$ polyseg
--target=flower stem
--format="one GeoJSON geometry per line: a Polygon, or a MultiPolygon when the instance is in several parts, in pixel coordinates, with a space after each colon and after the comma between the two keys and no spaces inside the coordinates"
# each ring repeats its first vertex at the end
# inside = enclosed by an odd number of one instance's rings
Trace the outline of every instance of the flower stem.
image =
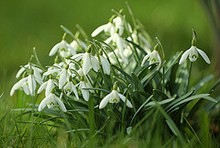
{"type": "Polygon", "coordinates": [[[89,104],[88,108],[89,106],[89,118],[90,132],[90,141],[89,139],[90,143],[89,141],[90,144],[89,144],[92,148],[94,145],[94,141],[95,127],[94,111],[94,103],[92,99],[90,98],[88,102],[89,104]]]}
{"type": "Polygon", "coordinates": [[[188,78],[188,82],[186,91],[188,92],[189,90],[190,81],[192,68],[192,62],[190,62],[189,73],[188,78]]]}

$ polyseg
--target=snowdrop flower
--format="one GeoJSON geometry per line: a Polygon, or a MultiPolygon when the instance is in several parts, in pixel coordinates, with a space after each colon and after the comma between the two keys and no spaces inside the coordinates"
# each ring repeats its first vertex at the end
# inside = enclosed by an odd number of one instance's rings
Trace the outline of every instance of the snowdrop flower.
{"type": "Polygon", "coordinates": [[[71,59],[80,60],[81,58],[82,62],[82,70],[84,75],[87,75],[90,70],[92,69],[97,72],[98,72],[99,68],[100,70],[99,62],[96,56],[93,56],[91,52],[91,46],[89,46],[87,51],[85,53],[81,53],[74,55],[76,56],[71,57],[71,59]]]}
{"type": "Polygon", "coordinates": [[[104,108],[107,104],[108,103],[117,103],[121,100],[120,99],[124,102],[126,103],[127,107],[132,108],[133,108],[133,106],[129,100],[123,95],[116,90],[117,89],[115,85],[114,84],[112,92],[105,96],[100,103],[99,108],[100,109],[104,108]]]}
{"type": "Polygon", "coordinates": [[[121,17],[120,18],[119,16],[111,20],[106,24],[100,26],[92,32],[91,36],[94,37],[101,33],[103,30],[106,33],[111,35],[112,36],[115,32],[119,31],[118,32],[120,36],[123,34],[124,28],[124,23],[121,17]]]}
{"type": "Polygon", "coordinates": [[[115,30],[117,31],[118,30],[119,35],[122,35],[124,30],[124,23],[123,19],[119,16],[117,16],[117,17],[113,19],[113,23],[115,24],[115,30]]]}
{"type": "Polygon", "coordinates": [[[93,88],[90,83],[89,83],[87,79],[86,80],[84,76],[84,78],[82,77],[81,81],[79,83],[79,89],[80,89],[84,100],[87,101],[89,100],[89,92],[94,92],[91,90],[86,89],[88,88],[93,88]]]}
{"type": "Polygon", "coordinates": [[[99,63],[97,58],[90,53],[87,52],[83,55],[82,60],[83,62],[82,69],[85,76],[90,70],[91,69],[92,69],[93,67],[94,71],[98,72],[99,68],[100,68],[99,63]]]}
{"type": "Polygon", "coordinates": [[[78,91],[77,93],[76,86],[70,81],[68,82],[67,82],[65,86],[64,85],[63,89],[67,96],[68,96],[73,92],[77,99],[78,100],[79,100],[78,91]]]}
{"type": "Polygon", "coordinates": [[[38,94],[41,93],[45,88],[45,96],[47,96],[52,93],[52,91],[55,87],[55,85],[52,79],[49,79],[49,80],[43,83],[39,88],[37,92],[38,94]]]}
{"type": "Polygon", "coordinates": [[[160,66],[162,62],[161,59],[161,58],[157,50],[155,49],[150,53],[149,53],[144,57],[141,64],[142,67],[147,60],[148,60],[150,65],[154,63],[157,63],[158,61],[159,65],[160,66]]]}
{"type": "Polygon", "coordinates": [[[69,44],[64,40],[62,40],[62,41],[56,44],[51,50],[49,54],[49,56],[53,56],[54,55],[59,51],[61,56],[65,58],[71,56],[71,55],[75,55],[76,53],[75,49],[69,44]]]}
{"type": "Polygon", "coordinates": [[[59,79],[59,89],[61,89],[69,79],[71,75],[71,71],[66,67],[62,69],[59,75],[60,76],[59,79]]]}
{"type": "Polygon", "coordinates": [[[43,83],[42,76],[41,76],[43,71],[39,68],[30,63],[26,64],[26,65],[21,67],[21,69],[17,72],[16,77],[17,78],[18,78],[23,74],[26,72],[27,74],[28,72],[29,70],[29,73],[33,73],[34,79],[39,83],[37,84],[41,84],[43,83]]]}
{"type": "Polygon", "coordinates": [[[84,50],[85,49],[87,48],[86,42],[85,44],[83,41],[82,41],[78,39],[77,40],[73,40],[70,44],[71,47],[76,50],[79,50],[81,46],[84,50]]]}
{"type": "Polygon", "coordinates": [[[115,30],[114,25],[112,22],[107,22],[109,23],[100,26],[92,32],[91,36],[94,37],[96,36],[103,31],[106,33],[113,34],[115,30]]]}
{"type": "Polygon", "coordinates": [[[67,111],[65,106],[63,102],[62,102],[60,98],[58,98],[55,94],[51,93],[43,99],[40,104],[38,108],[38,111],[42,111],[46,106],[50,109],[57,105],[58,105],[63,112],[66,112],[67,111]]]}
{"type": "Polygon", "coordinates": [[[106,57],[104,57],[102,51],[99,52],[101,52],[99,58],[100,56],[100,62],[104,73],[108,75],[110,75],[110,64],[106,57]]]}
{"type": "Polygon", "coordinates": [[[206,63],[210,64],[210,60],[206,54],[205,52],[200,49],[199,49],[195,46],[191,46],[190,48],[183,53],[180,59],[179,64],[181,64],[185,62],[187,58],[188,57],[191,62],[192,62],[196,61],[198,57],[198,53],[200,54],[205,61],[206,63]]]}
{"type": "Polygon", "coordinates": [[[10,92],[11,97],[12,96],[16,90],[20,89],[24,89],[22,90],[26,93],[25,94],[33,96],[35,95],[36,85],[36,80],[35,80],[33,75],[31,73],[30,75],[24,78],[23,78],[16,83],[15,83],[10,92]]]}

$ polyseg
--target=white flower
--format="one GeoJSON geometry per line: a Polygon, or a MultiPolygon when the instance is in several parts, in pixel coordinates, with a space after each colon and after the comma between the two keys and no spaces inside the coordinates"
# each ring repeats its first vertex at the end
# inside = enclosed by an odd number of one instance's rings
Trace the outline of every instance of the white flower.
{"type": "Polygon", "coordinates": [[[113,19],[113,23],[115,24],[115,30],[118,31],[119,35],[122,35],[124,30],[124,22],[121,17],[117,16],[119,17],[117,17],[113,19]]]}
{"type": "Polygon", "coordinates": [[[16,83],[15,83],[10,92],[11,97],[12,96],[16,90],[20,89],[24,89],[22,90],[26,93],[25,94],[33,96],[35,95],[36,85],[36,80],[35,80],[33,75],[30,75],[28,76],[24,78],[23,78],[16,83]]]}
{"type": "Polygon", "coordinates": [[[76,53],[75,49],[71,46],[64,40],[62,40],[62,41],[56,44],[51,50],[49,54],[49,56],[53,56],[54,55],[59,51],[61,56],[65,58],[71,55],[75,55],[76,53]]]}
{"type": "Polygon", "coordinates": [[[79,89],[80,89],[84,100],[87,101],[89,100],[89,93],[90,91],[93,92],[93,91],[87,89],[88,88],[92,88],[91,84],[84,80],[83,80],[79,82],[79,89]]]}
{"type": "Polygon", "coordinates": [[[181,64],[185,62],[187,58],[188,57],[191,62],[192,62],[196,61],[198,57],[198,53],[200,54],[205,61],[206,63],[210,64],[210,60],[206,54],[205,52],[200,49],[199,49],[195,46],[191,46],[191,48],[190,48],[183,53],[180,59],[179,64],[181,64]]]}
{"type": "Polygon", "coordinates": [[[91,36],[94,37],[96,36],[103,31],[107,33],[113,34],[114,30],[115,32],[114,24],[111,22],[108,23],[100,26],[92,32],[91,36]]]}
{"type": "Polygon", "coordinates": [[[99,62],[96,56],[94,56],[89,52],[84,52],[86,53],[81,53],[74,55],[76,56],[71,57],[71,59],[74,59],[78,61],[78,60],[82,59],[82,70],[84,75],[88,75],[86,74],[92,69],[97,72],[98,72],[98,71],[100,68],[99,62]]]}
{"type": "Polygon", "coordinates": [[[62,72],[61,70],[59,77],[60,75],[59,80],[59,89],[61,89],[69,79],[69,76],[67,71],[64,67],[62,70],[62,72]]]}
{"type": "Polygon", "coordinates": [[[47,96],[52,93],[53,88],[54,90],[55,85],[52,79],[49,79],[49,80],[43,83],[39,88],[37,92],[38,94],[41,93],[45,88],[45,96],[47,96]]]}
{"type": "Polygon", "coordinates": [[[102,66],[102,68],[105,74],[110,75],[110,64],[108,60],[107,61],[107,57],[106,59],[103,55],[100,55],[100,62],[102,66]]]}
{"type": "Polygon", "coordinates": [[[133,107],[131,103],[128,99],[125,99],[127,98],[116,90],[113,89],[111,93],[105,96],[100,103],[99,108],[100,109],[104,108],[107,104],[108,103],[118,103],[120,100],[121,99],[124,103],[125,101],[126,105],[130,108],[134,108],[133,107]]]}
{"type": "Polygon", "coordinates": [[[73,92],[75,95],[77,99],[78,100],[79,100],[78,91],[77,93],[76,86],[70,81],[68,82],[67,82],[65,86],[63,88],[67,96],[68,96],[73,92]]]}
{"type": "Polygon", "coordinates": [[[157,50],[153,50],[152,52],[147,54],[143,59],[141,65],[142,67],[146,61],[147,59],[149,61],[149,65],[154,64],[152,63],[157,63],[158,61],[159,65],[160,66],[162,62],[161,59],[161,58],[157,50]]]}
{"type": "Polygon", "coordinates": [[[85,76],[90,70],[91,69],[92,69],[93,67],[94,71],[98,72],[99,68],[100,68],[99,63],[96,57],[92,55],[90,55],[92,54],[87,52],[83,55],[82,60],[83,62],[82,69],[85,76]]]}
{"type": "Polygon", "coordinates": [[[91,36],[94,37],[96,36],[103,31],[107,34],[109,34],[111,36],[116,32],[118,32],[120,36],[123,34],[124,28],[124,23],[121,17],[119,17],[119,16],[115,18],[111,21],[106,24],[100,26],[92,32],[91,36]]]}
{"type": "Polygon", "coordinates": [[[78,39],[77,40],[73,40],[70,44],[71,47],[76,50],[76,51],[80,49],[81,46],[84,50],[85,49],[87,48],[86,42],[85,44],[83,41],[82,41],[78,39]]]}
{"type": "Polygon", "coordinates": [[[33,72],[34,79],[39,83],[37,84],[41,84],[43,83],[42,76],[41,76],[43,71],[39,68],[30,63],[27,64],[21,67],[21,69],[17,72],[16,77],[17,78],[19,78],[23,73],[28,72],[28,69],[32,74],[33,72]]]}
{"type": "Polygon", "coordinates": [[[65,106],[61,100],[60,98],[59,98],[54,94],[51,93],[43,99],[40,104],[38,108],[38,111],[42,111],[46,106],[50,109],[54,107],[55,105],[59,105],[60,109],[64,112],[65,112],[67,111],[65,106]]]}

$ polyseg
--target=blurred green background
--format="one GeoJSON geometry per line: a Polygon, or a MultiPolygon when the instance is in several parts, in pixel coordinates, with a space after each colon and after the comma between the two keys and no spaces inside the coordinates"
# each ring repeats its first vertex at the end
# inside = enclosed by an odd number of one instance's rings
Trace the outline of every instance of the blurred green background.
{"type": "MultiPolygon", "coordinates": [[[[60,41],[64,31],[60,27],[61,24],[65,26],[75,33],[76,30],[75,25],[80,24],[89,35],[98,26],[107,22],[112,13],[111,9],[120,10],[122,7],[128,15],[126,5],[124,0],[113,0],[109,1],[105,0],[66,0],[62,1],[58,0],[49,0],[45,1],[41,0],[21,0],[17,1],[11,0],[3,0],[0,5],[0,83],[2,87],[9,79],[13,79],[15,76],[15,72],[19,69],[19,65],[26,64],[32,53],[33,47],[36,47],[40,59],[45,66],[49,60],[53,58],[48,59],[48,54],[50,50],[56,43],[60,41]]],[[[191,29],[193,28],[197,31],[198,37],[198,47],[206,51],[211,58],[211,51],[212,39],[211,28],[209,24],[208,19],[199,1],[200,0],[183,0],[179,1],[173,0],[166,1],[156,0],[152,1],[142,0],[127,0],[135,15],[144,25],[148,33],[153,37],[159,37],[166,51],[165,52],[170,55],[176,51],[185,50],[190,47],[191,35],[191,29]]]]}

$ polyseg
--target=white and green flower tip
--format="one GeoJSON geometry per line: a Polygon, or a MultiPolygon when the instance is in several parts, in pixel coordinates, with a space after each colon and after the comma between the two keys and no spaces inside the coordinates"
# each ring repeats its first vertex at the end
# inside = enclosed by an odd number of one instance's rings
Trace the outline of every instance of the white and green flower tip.
{"type": "Polygon", "coordinates": [[[16,78],[20,77],[22,74],[23,78],[21,79],[16,83],[15,83],[10,92],[11,97],[15,92],[17,90],[21,89],[23,90],[25,94],[33,96],[35,96],[36,86],[37,88],[37,83],[40,84],[42,84],[43,83],[41,75],[42,71],[42,70],[36,67],[30,63],[28,63],[28,64],[22,67],[21,68],[16,75],[16,78]]]}
{"type": "Polygon", "coordinates": [[[71,55],[75,55],[76,54],[76,50],[68,43],[64,40],[64,39],[66,35],[65,33],[61,41],[55,45],[54,45],[49,54],[49,56],[53,56],[54,55],[58,52],[59,52],[60,56],[65,58],[71,56],[71,55]]]}
{"type": "Polygon", "coordinates": [[[132,108],[133,108],[133,106],[129,100],[123,95],[117,91],[117,86],[118,85],[114,84],[113,89],[111,92],[112,93],[110,93],[104,97],[100,103],[99,108],[99,109],[103,109],[108,103],[118,103],[120,100],[121,98],[122,101],[126,103],[127,107],[132,108]]]}
{"type": "Polygon", "coordinates": [[[191,32],[193,32],[193,36],[191,44],[193,45],[187,50],[183,53],[180,59],[179,64],[183,64],[186,60],[188,57],[191,62],[195,62],[197,60],[199,53],[208,65],[209,64],[211,63],[209,58],[208,57],[205,52],[195,46],[196,40],[196,34],[194,30],[191,32]]]}
{"type": "Polygon", "coordinates": [[[43,99],[40,104],[38,108],[38,111],[42,111],[46,106],[50,109],[53,108],[53,107],[58,105],[63,112],[66,112],[67,111],[65,106],[61,100],[61,99],[56,96],[55,94],[51,93],[43,99]]]}
{"type": "Polygon", "coordinates": [[[158,52],[158,48],[157,50],[158,47],[158,43],[154,48],[154,50],[150,53],[149,53],[144,57],[141,64],[142,67],[147,60],[149,61],[149,65],[153,64],[154,63],[158,63],[159,67],[161,65],[162,61],[160,56],[158,52]]]}

